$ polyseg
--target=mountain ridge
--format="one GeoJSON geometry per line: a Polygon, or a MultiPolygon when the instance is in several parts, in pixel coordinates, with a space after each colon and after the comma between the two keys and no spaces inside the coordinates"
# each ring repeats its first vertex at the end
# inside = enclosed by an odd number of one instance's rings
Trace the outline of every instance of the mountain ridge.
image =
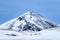
{"type": "Polygon", "coordinates": [[[53,28],[51,27],[56,27],[56,24],[51,21],[47,19],[41,15],[34,12],[26,12],[26,13],[14,19],[12,19],[12,20],[5,23],[1,25],[0,24],[1,27],[0,28],[11,29],[11,30],[24,31],[39,31],[44,29],[53,28]]]}

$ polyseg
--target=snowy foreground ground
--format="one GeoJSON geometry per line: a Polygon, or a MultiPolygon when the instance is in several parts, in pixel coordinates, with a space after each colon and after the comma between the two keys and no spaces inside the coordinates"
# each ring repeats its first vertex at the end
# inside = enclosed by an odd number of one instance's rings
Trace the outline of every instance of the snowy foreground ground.
{"type": "Polygon", "coordinates": [[[0,30],[0,40],[60,40],[60,31],[58,30],[46,29],[48,30],[43,30],[39,32],[19,32],[8,30],[0,30]],[[13,34],[15,35],[12,35],[13,34]]]}

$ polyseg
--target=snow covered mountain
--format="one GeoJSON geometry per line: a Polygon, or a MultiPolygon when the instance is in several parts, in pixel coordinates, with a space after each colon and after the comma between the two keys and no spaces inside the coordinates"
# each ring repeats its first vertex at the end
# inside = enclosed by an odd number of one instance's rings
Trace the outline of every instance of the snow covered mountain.
{"type": "Polygon", "coordinates": [[[9,21],[5,23],[0,25],[1,26],[0,29],[6,29],[18,31],[38,31],[50,28],[55,27],[56,27],[56,24],[53,22],[47,19],[41,15],[34,12],[26,12],[26,13],[16,18],[9,21]]]}
{"type": "Polygon", "coordinates": [[[50,20],[49,20],[41,15],[34,12],[26,12],[26,13],[18,17],[7,22],[0,25],[0,40],[60,40],[60,24],[58,25],[52,21],[50,20]]]}

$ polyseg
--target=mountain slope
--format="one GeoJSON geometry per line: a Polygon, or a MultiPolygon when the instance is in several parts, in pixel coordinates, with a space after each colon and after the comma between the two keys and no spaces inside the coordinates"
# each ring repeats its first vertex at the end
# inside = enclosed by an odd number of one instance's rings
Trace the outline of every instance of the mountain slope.
{"type": "Polygon", "coordinates": [[[53,22],[47,19],[39,14],[32,12],[28,12],[16,18],[9,21],[5,23],[0,25],[0,29],[6,29],[18,31],[39,31],[44,29],[53,28],[51,27],[56,27],[56,24],[53,22]]]}

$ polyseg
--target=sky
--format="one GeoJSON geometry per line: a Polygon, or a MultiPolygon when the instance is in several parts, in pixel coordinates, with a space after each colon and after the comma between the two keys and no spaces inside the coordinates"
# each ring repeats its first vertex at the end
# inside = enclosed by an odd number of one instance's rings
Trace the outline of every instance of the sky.
{"type": "Polygon", "coordinates": [[[49,19],[55,22],[60,24],[60,0],[0,0],[0,24],[1,24],[10,20],[19,16],[28,11],[33,11],[40,14],[49,19]]]}

